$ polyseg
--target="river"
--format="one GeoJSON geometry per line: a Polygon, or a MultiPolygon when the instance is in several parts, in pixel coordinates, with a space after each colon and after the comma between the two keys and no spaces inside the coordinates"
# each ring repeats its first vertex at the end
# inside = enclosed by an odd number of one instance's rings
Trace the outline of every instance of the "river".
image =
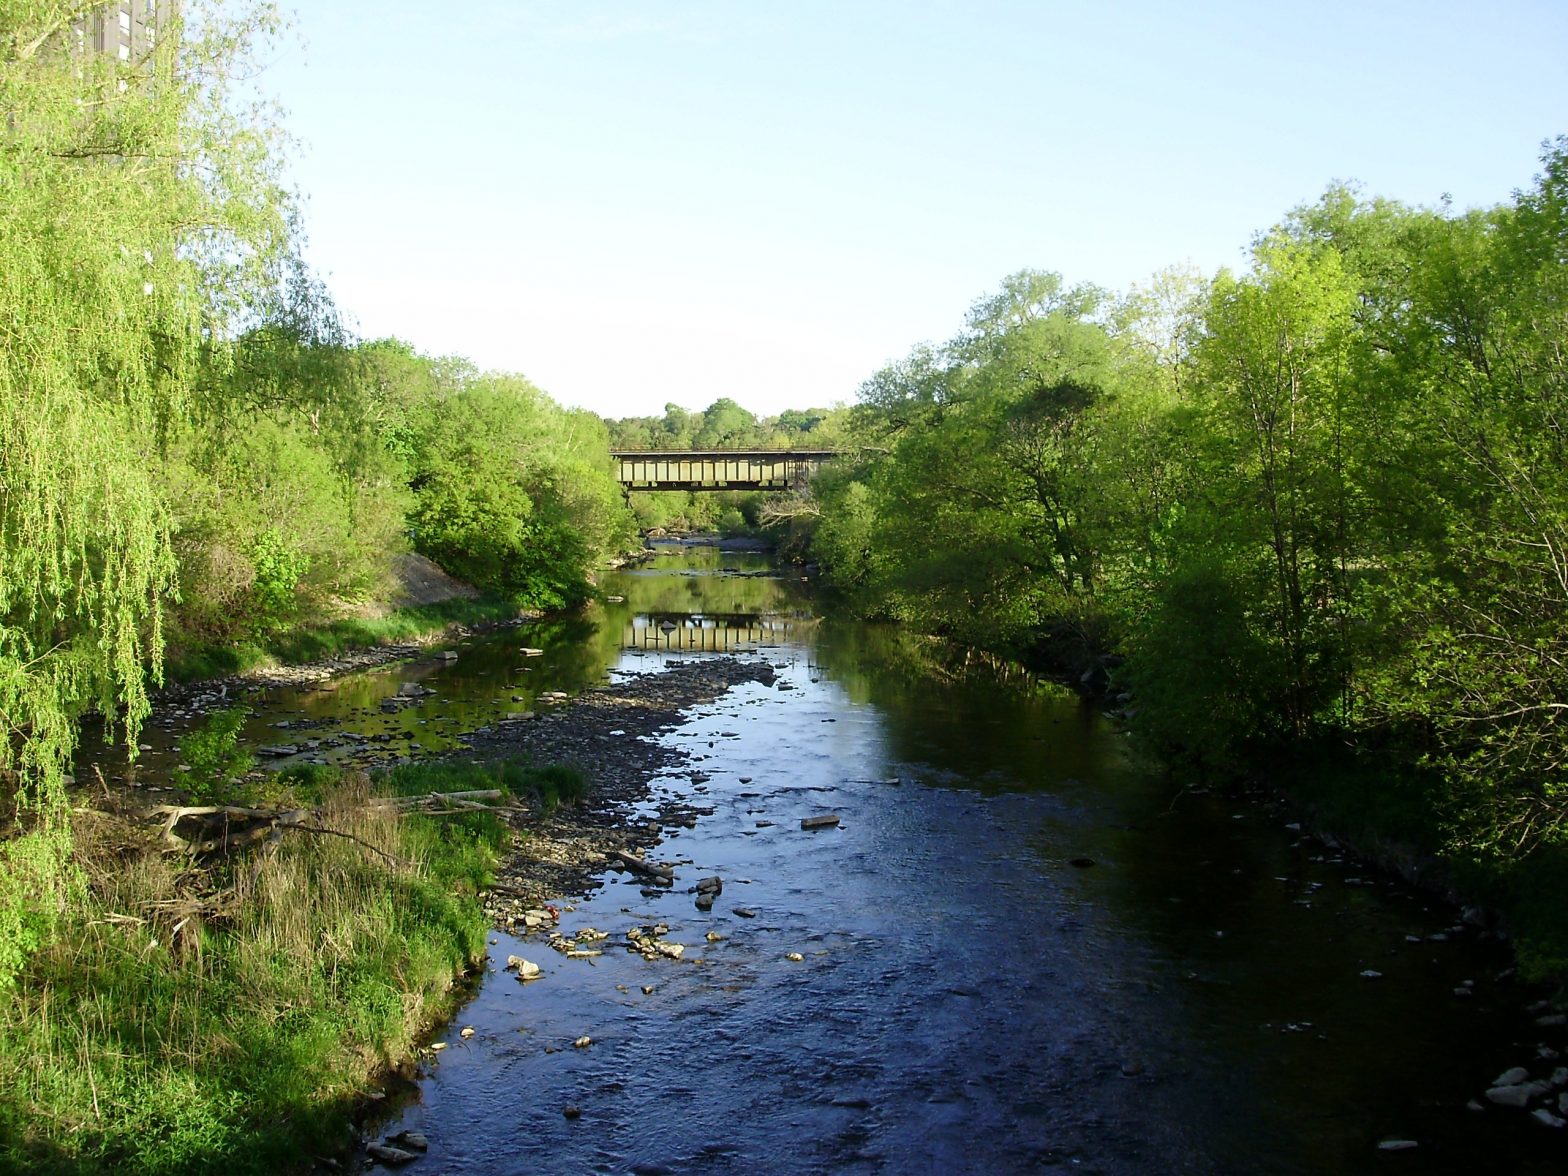
{"type": "MultiPolygon", "coordinates": [[[[1457,925],[1455,911],[1306,836],[1267,797],[1224,797],[1141,764],[1121,730],[1072,693],[973,661],[966,665],[897,630],[818,618],[798,576],[769,574],[764,557],[697,547],[606,576],[611,601],[580,618],[471,638],[455,658],[391,666],[254,702],[250,740],[299,746],[296,757],[365,761],[461,746],[462,734],[555,690],[576,691],[618,673],[727,650],[774,665],[775,684],[742,684],[669,735],[700,771],[656,780],[647,813],[673,798],[712,808],[690,828],[669,828],[653,856],[682,863],[674,889],[649,898],[631,878],[612,873],[589,897],[562,895],[562,928],[608,931],[603,956],[566,959],[535,937],[493,936],[491,970],[448,1031],[413,1100],[384,1131],[421,1130],[431,1149],[411,1170],[424,1172],[785,1173],[1156,1173],[1563,1172],[1564,1138],[1513,1110],[1465,1108],[1507,1067],[1548,1065],[1501,946],[1457,925]],[[686,957],[653,961],[621,950],[627,929],[664,922],[686,957]],[[413,677],[437,693],[387,714],[378,704],[413,677]],[[710,874],[724,879],[712,912],[698,911],[687,888],[710,874]],[[525,985],[500,969],[512,953],[540,963],[544,976],[525,985]],[[803,817],[838,815],[837,827],[804,832],[803,817]]],[[[169,762],[177,722],[150,733],[146,780],[169,762]]]]}

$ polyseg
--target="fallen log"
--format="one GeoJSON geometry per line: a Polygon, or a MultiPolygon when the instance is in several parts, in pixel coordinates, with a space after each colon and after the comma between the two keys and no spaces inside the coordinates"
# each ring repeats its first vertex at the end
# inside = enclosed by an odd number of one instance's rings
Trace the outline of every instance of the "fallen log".
{"type": "Polygon", "coordinates": [[[671,885],[674,880],[674,871],[672,867],[667,867],[649,862],[623,849],[610,850],[609,856],[613,864],[617,864],[633,872],[657,881],[665,885],[671,885]]]}
{"type": "Polygon", "coordinates": [[[487,789],[445,793],[435,792],[416,795],[372,798],[368,803],[372,806],[391,806],[401,808],[416,807],[421,804],[428,803],[450,804],[486,800],[502,800],[506,794],[501,789],[487,789]]]}

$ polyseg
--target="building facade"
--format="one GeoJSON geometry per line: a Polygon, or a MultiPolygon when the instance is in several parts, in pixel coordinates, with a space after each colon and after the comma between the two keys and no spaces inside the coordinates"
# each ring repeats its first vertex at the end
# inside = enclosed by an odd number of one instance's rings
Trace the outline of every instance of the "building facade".
{"type": "Polygon", "coordinates": [[[160,30],[169,31],[179,8],[179,0],[122,0],[105,6],[75,23],[73,30],[78,51],[106,54],[127,62],[141,59],[156,43],[160,30]]]}

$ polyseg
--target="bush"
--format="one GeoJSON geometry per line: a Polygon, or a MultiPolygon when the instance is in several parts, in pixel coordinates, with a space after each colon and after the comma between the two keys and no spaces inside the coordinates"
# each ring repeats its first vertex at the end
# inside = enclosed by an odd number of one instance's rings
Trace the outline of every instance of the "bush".
{"type": "Polygon", "coordinates": [[[176,782],[192,800],[201,803],[228,804],[242,799],[241,781],[255,765],[254,755],[239,745],[239,735],[249,711],[244,708],[236,707],[213,714],[202,726],[183,737],[178,744],[182,767],[175,774],[176,782]]]}

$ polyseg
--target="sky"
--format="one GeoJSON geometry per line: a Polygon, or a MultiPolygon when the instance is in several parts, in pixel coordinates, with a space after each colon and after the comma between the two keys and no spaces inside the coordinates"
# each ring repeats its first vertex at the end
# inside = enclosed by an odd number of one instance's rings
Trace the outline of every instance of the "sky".
{"type": "Polygon", "coordinates": [[[883,364],[958,332],[968,307],[1017,269],[1041,268],[1123,292],[1166,266],[1244,267],[1250,239],[1339,180],[1412,204],[1494,205],[1533,180],[1543,140],[1568,132],[1568,0],[1094,1],[906,0],[471,0],[448,6],[405,0],[316,0],[295,10],[291,32],[268,50],[260,83],[285,107],[292,181],[303,195],[308,258],[360,337],[398,336],[428,355],[464,355],[483,368],[520,372],[561,402],[612,417],[659,414],[668,402],[695,410],[728,396],[760,415],[854,400],[858,386],[883,364]]]}

